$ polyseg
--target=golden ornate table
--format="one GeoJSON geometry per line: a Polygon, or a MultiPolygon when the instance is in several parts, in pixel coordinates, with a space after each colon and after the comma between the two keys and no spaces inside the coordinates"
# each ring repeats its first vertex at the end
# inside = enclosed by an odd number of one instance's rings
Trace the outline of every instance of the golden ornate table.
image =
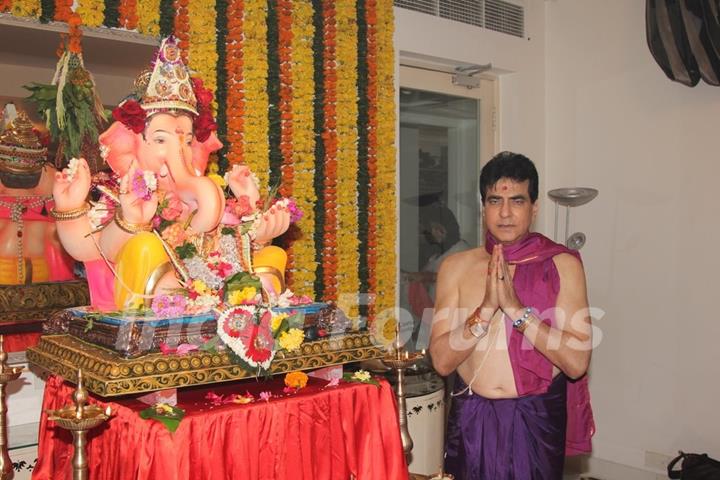
{"type": "MultiPolygon", "coordinates": [[[[83,341],[67,334],[57,335],[44,335],[37,346],[29,348],[26,353],[29,362],[65,379],[71,380],[77,378],[77,370],[82,368],[88,390],[103,397],[142,393],[165,389],[230,381],[256,376],[255,372],[248,371],[231,361],[230,355],[225,351],[196,351],[184,355],[153,353],[131,359],[123,358],[117,353],[83,341]]],[[[319,340],[304,343],[298,352],[289,353],[284,351],[278,352],[270,368],[271,373],[281,373],[289,371],[313,369],[382,357],[383,353],[367,331],[327,337],[319,340]]]]}

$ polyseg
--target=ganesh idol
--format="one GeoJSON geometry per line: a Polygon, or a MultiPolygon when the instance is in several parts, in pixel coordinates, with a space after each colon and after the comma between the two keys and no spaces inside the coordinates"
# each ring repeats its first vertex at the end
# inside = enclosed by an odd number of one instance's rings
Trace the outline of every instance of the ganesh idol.
{"type": "Polygon", "coordinates": [[[73,278],[73,260],[62,249],[55,230],[55,224],[49,214],[53,206],[51,193],[56,171],[47,161],[47,148],[42,145],[39,137],[30,120],[23,111],[18,112],[13,104],[8,104],[5,109],[6,124],[0,138],[0,284],[23,284],[37,282],[69,280],[73,278]]]}
{"type": "Polygon", "coordinates": [[[288,230],[291,211],[281,202],[261,204],[260,188],[253,174],[244,166],[235,166],[225,177],[230,194],[227,199],[223,180],[205,175],[210,154],[223,146],[216,136],[211,110],[212,94],[204,88],[200,80],[192,78],[182,60],[176,40],[171,37],[162,41],[152,68],[139,76],[134,85],[134,92],[113,111],[114,122],[99,138],[102,156],[114,173],[116,181],[96,186],[103,195],[98,202],[88,202],[89,193],[93,184],[87,162],[73,159],[67,169],[57,173],[53,190],[55,206],[51,213],[56,220],[60,240],[71,256],[85,263],[93,308],[102,311],[126,311],[149,306],[154,298],[179,289],[188,289],[196,278],[203,278],[207,288],[222,288],[212,281],[231,272],[244,271],[258,273],[266,290],[275,296],[283,290],[285,253],[277,247],[268,246],[271,240],[288,230]]]}

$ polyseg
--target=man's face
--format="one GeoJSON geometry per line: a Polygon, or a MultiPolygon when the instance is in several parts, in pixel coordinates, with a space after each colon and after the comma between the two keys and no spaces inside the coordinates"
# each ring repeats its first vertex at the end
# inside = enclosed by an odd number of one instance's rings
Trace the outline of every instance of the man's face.
{"type": "Polygon", "coordinates": [[[530,181],[517,182],[507,178],[501,178],[496,184],[490,187],[486,193],[484,205],[484,220],[489,231],[498,242],[504,244],[511,244],[525,236],[529,231],[531,225],[534,220],[538,210],[538,203],[531,202],[528,190],[530,181]]]}

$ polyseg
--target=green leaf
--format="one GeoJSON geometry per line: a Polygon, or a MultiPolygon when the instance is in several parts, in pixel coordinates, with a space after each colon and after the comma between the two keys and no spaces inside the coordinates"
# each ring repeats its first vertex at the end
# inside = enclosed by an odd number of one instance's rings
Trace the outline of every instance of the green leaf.
{"type": "Polygon", "coordinates": [[[230,235],[234,236],[235,234],[235,229],[230,227],[223,227],[221,230],[221,234],[224,235],[230,235]]]}
{"type": "Polygon", "coordinates": [[[304,317],[304,313],[300,312],[296,312],[285,319],[288,324],[288,328],[294,328],[303,329],[305,322],[304,317]]]}
{"type": "Polygon", "coordinates": [[[371,376],[369,380],[366,381],[358,379],[353,376],[355,372],[345,372],[342,377],[343,381],[347,382],[358,383],[370,384],[374,385],[378,387],[380,386],[379,382],[373,377],[371,376]]]}
{"type": "Polygon", "coordinates": [[[154,405],[139,412],[139,416],[144,419],[153,419],[162,423],[171,433],[175,432],[185,415],[185,411],[181,408],[175,406],[171,406],[172,412],[165,412],[159,413],[154,405]]]}
{"type": "Polygon", "coordinates": [[[217,334],[215,336],[207,341],[199,347],[200,350],[205,351],[211,352],[212,351],[216,351],[217,346],[220,342],[220,338],[217,334]]]}
{"type": "Polygon", "coordinates": [[[84,333],[86,333],[90,331],[93,328],[94,324],[95,317],[93,316],[87,316],[87,321],[86,325],[84,329],[84,333]]]}
{"type": "Polygon", "coordinates": [[[175,248],[175,250],[180,259],[188,259],[193,257],[197,255],[197,250],[195,246],[189,242],[185,242],[184,244],[175,248]]]}

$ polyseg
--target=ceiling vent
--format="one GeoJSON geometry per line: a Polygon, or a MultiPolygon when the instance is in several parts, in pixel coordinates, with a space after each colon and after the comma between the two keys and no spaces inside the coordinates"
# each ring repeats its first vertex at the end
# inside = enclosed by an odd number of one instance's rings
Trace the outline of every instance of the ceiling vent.
{"type": "Polygon", "coordinates": [[[524,37],[524,8],[520,0],[394,0],[394,6],[420,12],[463,23],[468,24],[519,37],[524,37]]]}

